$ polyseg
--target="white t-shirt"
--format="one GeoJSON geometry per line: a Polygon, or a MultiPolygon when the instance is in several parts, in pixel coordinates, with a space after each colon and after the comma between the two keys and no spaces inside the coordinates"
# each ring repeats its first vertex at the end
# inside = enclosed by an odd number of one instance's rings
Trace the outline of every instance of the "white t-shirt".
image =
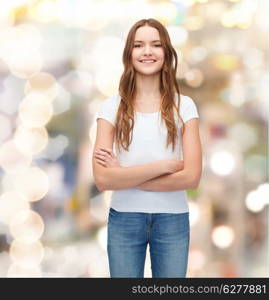
{"type": "MultiPolygon", "coordinates": [[[[139,165],[157,160],[172,159],[182,159],[182,155],[181,138],[177,140],[174,153],[172,150],[172,143],[166,149],[166,141],[167,131],[165,123],[161,121],[161,112],[149,113],[145,113],[135,112],[135,122],[133,130],[133,138],[129,148],[129,152],[121,148],[121,152],[118,153],[114,143],[114,152],[118,159],[121,166],[130,166],[139,165]]],[[[118,211],[127,212],[164,213],[183,213],[189,211],[187,199],[187,195],[185,190],[169,191],[148,191],[132,188],[127,189],[117,190],[112,192],[111,207],[118,211]]],[[[120,96],[118,94],[104,100],[100,105],[96,120],[99,118],[105,119],[115,126],[116,115],[120,101],[120,96]]],[[[184,123],[193,118],[199,118],[198,112],[194,101],[188,96],[180,95],[180,115],[184,123]]],[[[181,132],[182,123],[175,118],[178,129],[181,132]]],[[[175,93],[175,102],[179,98],[175,93]]]]}

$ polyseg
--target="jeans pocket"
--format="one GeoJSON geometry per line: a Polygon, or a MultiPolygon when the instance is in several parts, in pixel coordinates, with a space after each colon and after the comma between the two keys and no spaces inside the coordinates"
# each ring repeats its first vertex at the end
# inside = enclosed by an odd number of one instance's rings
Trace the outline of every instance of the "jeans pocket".
{"type": "Polygon", "coordinates": [[[116,218],[119,214],[119,212],[110,207],[109,212],[108,219],[108,223],[111,223],[111,220],[116,218]]]}
{"type": "Polygon", "coordinates": [[[117,214],[118,212],[119,214],[119,212],[115,210],[114,210],[111,206],[109,210],[109,215],[112,215],[113,216],[117,214]]]}

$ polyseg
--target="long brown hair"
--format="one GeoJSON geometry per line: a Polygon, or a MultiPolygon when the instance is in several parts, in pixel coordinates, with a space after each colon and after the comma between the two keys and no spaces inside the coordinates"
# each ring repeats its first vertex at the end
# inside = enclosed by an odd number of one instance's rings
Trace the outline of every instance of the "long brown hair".
{"type": "Polygon", "coordinates": [[[179,114],[180,97],[179,88],[176,80],[177,60],[177,54],[171,43],[169,35],[165,27],[157,20],[151,18],[140,20],[133,25],[128,33],[122,58],[124,66],[124,70],[121,76],[119,86],[119,94],[121,98],[116,118],[115,131],[115,142],[119,151],[120,151],[120,144],[127,152],[133,137],[134,117],[134,105],[133,105],[136,94],[136,89],[135,70],[131,62],[131,58],[135,35],[137,29],[142,26],[150,26],[155,28],[159,31],[160,39],[164,50],[165,60],[161,71],[160,78],[161,108],[161,114],[162,120],[164,120],[168,131],[166,147],[171,143],[174,152],[177,135],[177,127],[175,123],[173,109],[175,108],[179,119],[182,121],[183,129],[184,132],[184,124],[179,114]],[[179,101],[175,103],[175,91],[178,93],[179,101]],[[173,67],[173,58],[176,64],[173,67]]]}

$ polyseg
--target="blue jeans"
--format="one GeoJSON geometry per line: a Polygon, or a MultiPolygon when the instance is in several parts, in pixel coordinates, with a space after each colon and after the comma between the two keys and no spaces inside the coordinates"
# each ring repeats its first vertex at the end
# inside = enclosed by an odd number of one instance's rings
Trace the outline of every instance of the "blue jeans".
{"type": "Polygon", "coordinates": [[[143,278],[147,246],[149,243],[149,249],[151,262],[152,278],[165,278],[172,277],[177,278],[186,276],[188,258],[190,229],[189,228],[189,213],[151,213],[129,212],[120,212],[110,208],[109,212],[108,223],[107,248],[108,253],[110,277],[134,277],[143,278]]]}

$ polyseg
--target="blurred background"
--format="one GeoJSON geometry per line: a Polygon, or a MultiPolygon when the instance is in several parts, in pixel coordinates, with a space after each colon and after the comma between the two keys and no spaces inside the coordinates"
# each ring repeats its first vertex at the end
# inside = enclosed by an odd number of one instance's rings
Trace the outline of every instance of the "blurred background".
{"type": "MultiPolygon", "coordinates": [[[[192,97],[197,105],[200,116],[200,129],[204,159],[204,169],[199,188],[194,191],[187,191],[189,199],[191,231],[188,277],[269,277],[268,226],[269,183],[268,174],[269,58],[269,1],[265,0],[151,0],[122,1],[72,0],[10,0],[0,2],[0,277],[109,277],[106,243],[107,218],[111,191],[100,193],[93,182],[91,160],[96,132],[96,116],[100,103],[106,98],[118,93],[118,86],[123,67],[121,58],[126,36],[132,25],[142,18],[156,18],[166,26],[179,58],[177,77],[182,94],[192,97]]],[[[147,252],[145,277],[151,277],[149,254],[147,252]]]]}

